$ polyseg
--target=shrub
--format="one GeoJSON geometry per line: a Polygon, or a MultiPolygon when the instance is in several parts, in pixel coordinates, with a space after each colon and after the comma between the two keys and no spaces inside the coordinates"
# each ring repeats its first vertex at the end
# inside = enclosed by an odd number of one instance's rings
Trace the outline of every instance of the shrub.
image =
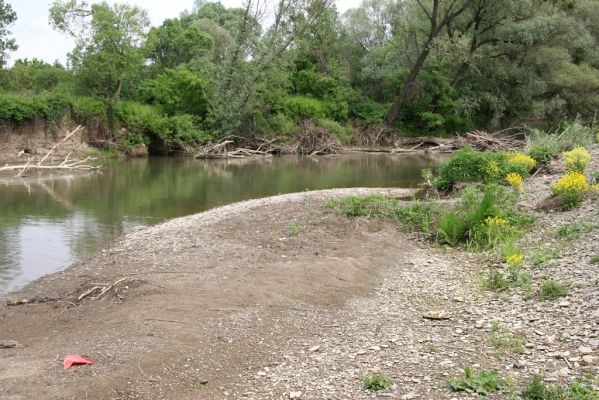
{"type": "Polygon", "coordinates": [[[433,186],[440,190],[451,190],[456,182],[492,182],[501,179],[507,168],[507,157],[504,153],[484,152],[479,152],[469,148],[464,148],[456,153],[452,158],[439,169],[437,177],[433,181],[433,186]]]}
{"type": "Polygon", "coordinates": [[[294,121],[289,118],[283,113],[277,113],[269,119],[269,122],[274,134],[279,135],[289,136],[295,134],[297,131],[297,126],[294,121]]]}
{"type": "Polygon", "coordinates": [[[523,153],[513,153],[508,156],[508,166],[511,171],[520,173],[520,175],[528,175],[531,170],[536,166],[536,161],[530,156],[523,153]]]}
{"type": "Polygon", "coordinates": [[[60,93],[44,93],[40,95],[31,97],[15,95],[0,95],[0,124],[14,123],[19,124],[37,119],[41,119],[58,123],[69,108],[70,104],[70,97],[60,93]]]}
{"type": "Polygon", "coordinates": [[[558,150],[554,147],[549,146],[545,145],[541,145],[533,147],[529,150],[529,155],[538,163],[545,166],[549,164],[558,154],[558,150]]]}
{"type": "Polygon", "coordinates": [[[322,118],[317,121],[318,126],[323,128],[330,134],[334,136],[338,139],[344,143],[348,144],[351,140],[351,136],[352,130],[344,127],[335,121],[328,119],[322,118]]]}
{"type": "Polygon", "coordinates": [[[360,122],[366,126],[383,123],[388,112],[388,107],[380,104],[370,99],[365,100],[361,101],[354,104],[351,110],[352,112],[352,116],[357,118],[360,122]]]}
{"type": "Polygon", "coordinates": [[[391,379],[382,373],[372,373],[367,375],[366,375],[364,379],[363,384],[364,389],[376,391],[385,389],[389,387],[392,383],[391,379]]]}
{"type": "Polygon", "coordinates": [[[576,207],[582,203],[585,194],[590,188],[583,174],[575,171],[571,171],[557,181],[552,184],[552,191],[554,195],[558,195],[563,197],[563,208],[568,209],[576,207]]]}
{"type": "Polygon", "coordinates": [[[559,283],[551,279],[544,282],[540,287],[539,296],[542,300],[546,300],[551,301],[568,295],[569,289],[568,285],[559,283]]]}
{"type": "Polygon", "coordinates": [[[454,391],[473,391],[480,395],[486,396],[493,391],[501,390],[504,385],[502,381],[499,378],[497,372],[493,371],[485,370],[480,371],[479,373],[473,374],[471,368],[465,368],[465,378],[453,378],[449,380],[449,384],[454,391]]]}
{"type": "Polygon", "coordinates": [[[589,152],[583,147],[577,147],[572,150],[564,153],[562,159],[568,171],[573,171],[583,173],[587,166],[591,160],[591,156],[589,152]]]}
{"type": "Polygon", "coordinates": [[[522,176],[517,173],[513,172],[512,172],[506,175],[506,182],[511,186],[518,190],[522,190],[523,184],[523,180],[522,176]]]}
{"type": "Polygon", "coordinates": [[[313,98],[302,96],[291,96],[284,99],[283,106],[285,114],[295,119],[301,119],[322,118],[326,116],[326,109],[325,104],[321,101],[313,98]]]}
{"type": "Polygon", "coordinates": [[[90,121],[94,118],[106,118],[107,110],[107,103],[101,99],[90,97],[75,97],[72,101],[71,108],[72,114],[75,120],[86,123],[90,121]]]}

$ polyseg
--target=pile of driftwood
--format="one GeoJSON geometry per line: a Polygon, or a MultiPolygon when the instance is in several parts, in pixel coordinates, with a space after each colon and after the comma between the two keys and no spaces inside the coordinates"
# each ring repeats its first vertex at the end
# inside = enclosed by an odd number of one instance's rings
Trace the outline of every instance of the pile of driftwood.
{"type": "Polygon", "coordinates": [[[307,121],[302,128],[302,132],[299,134],[298,139],[297,152],[304,155],[308,155],[312,156],[317,155],[322,155],[337,154],[343,152],[343,147],[340,141],[329,133],[325,128],[316,128],[310,125],[305,125],[311,122],[307,121]]]}
{"type": "Polygon", "coordinates": [[[195,154],[195,158],[200,159],[215,159],[238,158],[265,157],[269,157],[275,154],[282,154],[287,150],[276,144],[276,139],[271,140],[261,139],[253,139],[238,138],[243,143],[241,148],[236,145],[235,137],[230,136],[220,140],[215,143],[210,143],[200,148],[200,151],[195,154]]]}
{"type": "Polygon", "coordinates": [[[15,176],[22,176],[27,170],[91,170],[100,168],[100,166],[88,164],[96,158],[88,157],[79,161],[71,160],[70,159],[71,152],[68,153],[64,160],[57,164],[45,164],[46,161],[51,154],[61,145],[78,132],[83,130],[83,127],[80,125],[72,131],[52,147],[40,160],[36,162],[33,157],[30,157],[25,164],[13,165],[6,165],[0,168],[0,172],[15,171],[21,171],[15,176]]]}
{"type": "Polygon", "coordinates": [[[395,152],[406,152],[423,150],[441,152],[450,152],[458,150],[465,147],[471,147],[477,150],[506,151],[513,151],[523,146],[523,141],[524,137],[521,133],[511,134],[507,134],[506,131],[492,133],[476,130],[475,131],[449,138],[431,137],[423,137],[399,138],[396,143],[395,152]]]}

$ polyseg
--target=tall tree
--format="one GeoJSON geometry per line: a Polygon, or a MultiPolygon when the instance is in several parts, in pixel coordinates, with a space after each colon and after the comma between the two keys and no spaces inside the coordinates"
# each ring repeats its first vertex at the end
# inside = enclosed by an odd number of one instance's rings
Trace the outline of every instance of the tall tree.
{"type": "Polygon", "coordinates": [[[10,37],[11,33],[8,29],[16,20],[17,18],[16,12],[12,9],[11,5],[5,2],[5,0],[0,0],[0,67],[2,67],[6,64],[9,51],[15,51],[18,47],[15,39],[10,37]]]}
{"type": "Polygon", "coordinates": [[[138,73],[144,62],[142,47],[149,22],[146,12],[138,7],[118,4],[111,6],[106,2],[96,3],[91,5],[84,1],[79,3],[75,0],[55,0],[50,10],[50,22],[55,29],[71,35],[77,39],[76,47],[69,56],[72,67],[77,73],[81,86],[91,94],[99,95],[108,99],[113,105],[119,98],[124,85],[134,74],[138,73]]]}
{"type": "Polygon", "coordinates": [[[406,101],[419,72],[423,67],[432,47],[434,41],[443,31],[446,27],[466,10],[472,0],[432,0],[428,1],[420,0],[415,0],[414,7],[414,18],[425,17],[424,31],[419,27],[414,29],[406,25],[405,29],[405,37],[411,44],[415,50],[417,55],[415,60],[411,64],[408,74],[404,77],[402,86],[392,106],[387,119],[388,124],[394,124],[406,101]]]}

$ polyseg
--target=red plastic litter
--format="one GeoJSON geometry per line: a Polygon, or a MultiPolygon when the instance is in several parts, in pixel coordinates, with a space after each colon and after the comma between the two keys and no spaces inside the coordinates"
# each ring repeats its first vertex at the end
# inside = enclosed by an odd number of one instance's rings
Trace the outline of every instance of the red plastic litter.
{"type": "Polygon", "coordinates": [[[89,365],[94,363],[90,360],[84,357],[76,355],[66,355],[64,359],[63,364],[64,369],[67,369],[74,365],[89,365]]]}

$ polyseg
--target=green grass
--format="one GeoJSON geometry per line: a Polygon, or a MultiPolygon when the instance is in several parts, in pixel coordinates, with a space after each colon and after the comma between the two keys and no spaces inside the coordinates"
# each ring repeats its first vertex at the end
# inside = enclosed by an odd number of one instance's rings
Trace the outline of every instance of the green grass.
{"type": "Polygon", "coordinates": [[[529,258],[529,262],[535,267],[539,267],[555,259],[559,259],[561,255],[560,250],[556,249],[542,249],[533,253],[529,258]]]}
{"type": "Polygon", "coordinates": [[[392,380],[386,375],[382,373],[371,373],[366,375],[363,381],[363,388],[367,390],[377,391],[379,390],[383,390],[387,388],[392,384],[392,380]]]}
{"type": "Polygon", "coordinates": [[[536,376],[522,391],[520,394],[519,399],[524,400],[599,400],[599,392],[590,385],[579,381],[574,381],[568,386],[546,385],[540,377],[536,376]]]}
{"type": "Polygon", "coordinates": [[[593,223],[572,223],[561,226],[556,233],[556,238],[560,240],[576,240],[580,238],[583,234],[591,232],[595,229],[599,228],[599,224],[593,223]]]}
{"type": "Polygon", "coordinates": [[[546,281],[541,285],[539,293],[539,297],[543,300],[552,301],[557,299],[563,297],[567,296],[569,292],[569,286],[566,284],[560,283],[551,279],[546,281]]]}
{"type": "Polygon", "coordinates": [[[489,337],[488,342],[493,347],[496,356],[502,356],[507,353],[512,353],[523,354],[525,350],[524,349],[525,340],[522,336],[513,334],[500,326],[496,329],[493,325],[493,335],[489,337]]]}
{"type": "Polygon", "coordinates": [[[599,264],[599,255],[595,255],[593,256],[592,256],[590,260],[590,264],[596,265],[594,264],[599,264]]]}

